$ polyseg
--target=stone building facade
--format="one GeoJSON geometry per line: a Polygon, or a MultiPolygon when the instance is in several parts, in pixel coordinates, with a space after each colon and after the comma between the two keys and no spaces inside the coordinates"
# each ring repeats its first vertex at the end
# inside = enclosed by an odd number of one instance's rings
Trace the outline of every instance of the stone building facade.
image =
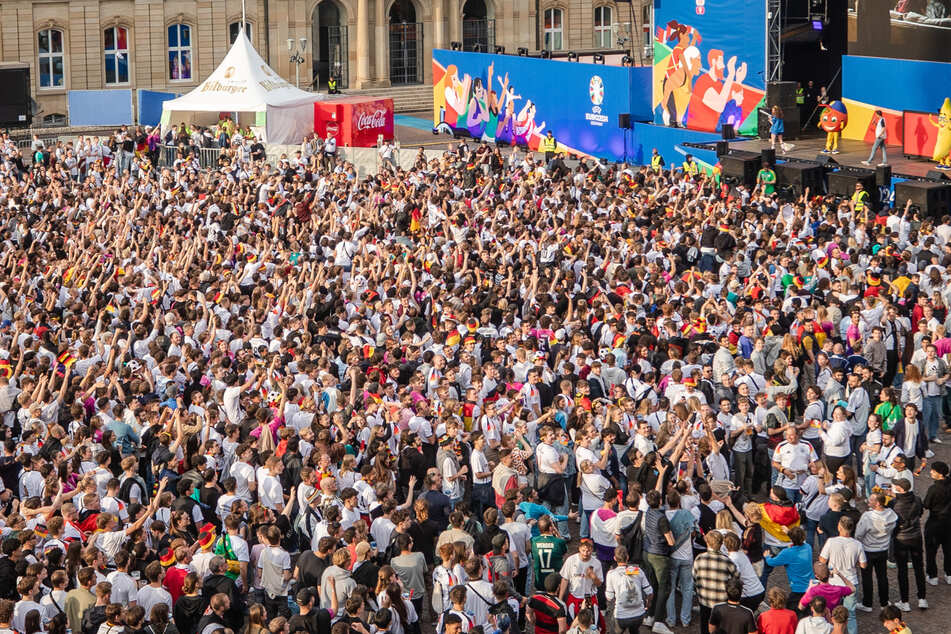
{"type": "MultiPolygon", "coordinates": [[[[643,0],[616,3],[612,0],[246,0],[245,15],[253,44],[269,64],[286,79],[308,89],[325,85],[331,73],[339,77],[341,86],[353,89],[431,82],[431,49],[461,43],[466,50],[492,51],[498,45],[513,55],[518,49],[563,51],[630,50],[640,57],[650,10],[643,0]],[[302,60],[297,68],[291,57],[302,60]]],[[[9,0],[0,4],[0,61],[30,63],[32,91],[44,119],[67,112],[67,91],[110,88],[143,89],[183,93],[197,85],[223,58],[240,27],[242,8],[241,0],[9,0]]]]}

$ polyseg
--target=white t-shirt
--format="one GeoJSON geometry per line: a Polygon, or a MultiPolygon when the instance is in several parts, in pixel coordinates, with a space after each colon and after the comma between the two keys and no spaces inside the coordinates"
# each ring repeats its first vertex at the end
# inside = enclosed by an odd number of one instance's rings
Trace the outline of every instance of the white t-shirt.
{"type": "Polygon", "coordinates": [[[255,481],[255,475],[254,468],[249,464],[242,462],[237,462],[232,465],[230,475],[236,479],[236,488],[235,493],[237,496],[250,504],[252,500],[249,484],[255,481]]]}
{"type": "Polygon", "coordinates": [[[560,465],[560,456],[557,450],[551,445],[540,443],[536,449],[536,454],[540,473],[554,474],[559,472],[557,469],[560,465]]]}
{"type": "Polygon", "coordinates": [[[114,603],[119,603],[127,606],[130,601],[136,601],[138,590],[136,582],[128,573],[116,570],[107,575],[107,581],[112,584],[112,591],[110,601],[114,603]]]}
{"type": "Polygon", "coordinates": [[[786,489],[797,489],[808,475],[809,465],[819,459],[811,444],[804,442],[790,443],[784,440],[775,449],[772,460],[779,463],[783,469],[787,469],[795,473],[791,479],[781,472],[778,474],[776,484],[786,489]]]}
{"type": "Polygon", "coordinates": [[[599,579],[603,581],[604,577],[600,561],[592,556],[587,561],[583,561],[577,552],[566,559],[560,571],[560,576],[568,581],[568,589],[571,595],[577,598],[582,598],[595,594],[596,588],[586,574],[588,568],[592,568],[599,579]]]}
{"type": "Polygon", "coordinates": [[[236,424],[243,422],[244,417],[244,413],[240,406],[240,402],[241,386],[232,386],[225,389],[223,397],[223,404],[225,413],[231,423],[236,424]]]}
{"type": "Polygon", "coordinates": [[[859,584],[859,569],[862,563],[866,561],[864,549],[859,541],[850,537],[835,536],[827,540],[820,553],[820,557],[827,561],[829,568],[837,570],[837,575],[830,577],[830,583],[837,585],[846,585],[838,578],[839,574],[843,575],[854,584],[859,584]]]}
{"type": "Polygon", "coordinates": [[[278,478],[272,475],[269,472],[261,478],[258,489],[259,500],[262,505],[277,512],[282,508],[284,503],[283,494],[283,489],[278,478]]]}
{"type": "Polygon", "coordinates": [[[728,557],[733,561],[736,566],[743,584],[743,597],[750,597],[755,596],[763,592],[764,588],[747,555],[743,551],[727,552],[728,557]]]}
{"type": "Polygon", "coordinates": [[[162,587],[155,588],[150,585],[146,585],[139,589],[136,599],[138,605],[144,609],[146,614],[151,614],[152,607],[160,603],[165,603],[171,613],[172,607],[172,599],[170,593],[162,587]]]}
{"type": "Polygon", "coordinates": [[[623,567],[617,567],[609,571],[605,579],[605,595],[608,600],[616,599],[614,613],[615,619],[628,619],[640,617],[645,613],[645,599],[652,595],[652,588],[645,572],[635,565],[628,565],[623,567]],[[631,591],[640,592],[640,601],[633,604],[627,601],[623,601],[631,591]],[[632,587],[630,580],[635,582],[632,587]]]}

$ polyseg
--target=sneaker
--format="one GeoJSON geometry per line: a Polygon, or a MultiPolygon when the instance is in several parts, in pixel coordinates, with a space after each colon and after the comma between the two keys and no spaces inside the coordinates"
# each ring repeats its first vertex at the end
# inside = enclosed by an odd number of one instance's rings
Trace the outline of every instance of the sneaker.
{"type": "Polygon", "coordinates": [[[862,160],[864,161],[861,161],[861,164],[868,166],[869,166],[871,165],[870,161],[866,160],[862,160]]]}
{"type": "Polygon", "coordinates": [[[883,163],[880,163],[876,166],[888,166],[889,164],[885,162],[881,162],[883,163]]]}
{"type": "Polygon", "coordinates": [[[863,604],[860,603],[855,605],[856,609],[865,612],[869,613],[873,612],[873,608],[871,606],[867,606],[863,604]]]}
{"type": "Polygon", "coordinates": [[[896,569],[897,567],[896,563],[894,561],[888,560],[887,563],[887,568],[892,569],[896,569]]]}
{"type": "Polygon", "coordinates": [[[894,604],[898,609],[904,612],[910,612],[911,608],[908,602],[898,602],[894,604]]]}
{"type": "Polygon", "coordinates": [[[949,585],[951,585],[951,575],[946,575],[945,578],[946,583],[949,585]]]}
{"type": "Polygon", "coordinates": [[[791,150],[796,146],[793,144],[785,144],[785,142],[782,146],[783,152],[787,152],[791,150]]]}
{"type": "Polygon", "coordinates": [[[650,616],[647,616],[643,621],[643,625],[649,627],[653,626],[654,622],[654,617],[650,616]]]}
{"type": "Polygon", "coordinates": [[[928,459],[933,458],[935,454],[934,453],[933,451],[929,449],[930,450],[926,450],[926,458],[928,459]]]}
{"type": "Polygon", "coordinates": [[[651,630],[654,634],[674,634],[672,630],[668,628],[666,624],[662,622],[655,622],[651,630]]]}
{"type": "Polygon", "coordinates": [[[825,154],[830,154],[832,151],[828,149],[824,149],[820,151],[822,152],[820,153],[825,154]]]}
{"type": "Polygon", "coordinates": [[[928,584],[933,586],[937,586],[939,582],[937,577],[927,577],[926,579],[928,584]]]}
{"type": "Polygon", "coordinates": [[[939,437],[938,439],[937,437],[932,440],[928,441],[930,442],[938,444],[943,444],[943,442],[939,437]]]}
{"type": "Polygon", "coordinates": [[[918,600],[918,608],[923,610],[929,608],[929,605],[927,600],[923,598],[922,598],[918,600]]]}
{"type": "Polygon", "coordinates": [[[831,152],[833,154],[840,154],[840,151],[836,149],[831,152]]]}

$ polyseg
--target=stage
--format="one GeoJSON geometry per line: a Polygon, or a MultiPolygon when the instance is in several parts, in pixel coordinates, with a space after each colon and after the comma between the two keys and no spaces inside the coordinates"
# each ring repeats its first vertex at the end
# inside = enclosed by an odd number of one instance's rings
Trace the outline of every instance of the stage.
{"type": "MultiPolygon", "coordinates": [[[[928,171],[937,168],[934,162],[921,159],[906,159],[902,153],[900,145],[887,147],[888,161],[894,176],[903,175],[921,178],[925,177],[928,171]]],[[[868,168],[869,166],[862,165],[862,161],[867,159],[872,145],[862,141],[841,139],[839,145],[840,154],[827,155],[841,165],[859,168],[868,168]]],[[[785,159],[816,160],[820,153],[825,147],[825,136],[819,137],[800,138],[786,143],[795,146],[788,152],[783,152],[777,147],[777,160],[785,159]]],[[[757,152],[770,146],[769,140],[754,139],[730,141],[730,149],[757,152]]],[[[881,160],[880,150],[874,159],[871,169],[881,160]]]]}

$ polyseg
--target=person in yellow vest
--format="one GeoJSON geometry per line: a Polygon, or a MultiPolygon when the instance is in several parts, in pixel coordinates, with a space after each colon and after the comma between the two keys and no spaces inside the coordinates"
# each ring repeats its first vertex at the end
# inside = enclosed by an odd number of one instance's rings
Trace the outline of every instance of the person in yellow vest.
{"type": "Polygon", "coordinates": [[[652,152],[651,161],[651,167],[655,173],[660,173],[665,165],[664,159],[658,152],[657,148],[653,148],[652,152]]]}
{"type": "Polygon", "coordinates": [[[865,190],[863,185],[860,181],[855,184],[855,191],[851,198],[851,207],[853,214],[860,214],[867,215],[870,202],[870,196],[869,192],[865,190]]]}
{"type": "Polygon", "coordinates": [[[699,167],[693,159],[692,154],[687,154],[683,163],[682,166],[684,173],[690,176],[696,176],[699,172],[699,167]]]}
{"type": "Polygon", "coordinates": [[[338,80],[334,75],[330,75],[328,79],[328,94],[339,94],[338,84],[338,80]]]}
{"type": "Polygon", "coordinates": [[[546,164],[550,162],[555,156],[557,146],[557,142],[554,137],[552,130],[548,130],[546,136],[542,139],[541,148],[544,152],[546,164]]]}

